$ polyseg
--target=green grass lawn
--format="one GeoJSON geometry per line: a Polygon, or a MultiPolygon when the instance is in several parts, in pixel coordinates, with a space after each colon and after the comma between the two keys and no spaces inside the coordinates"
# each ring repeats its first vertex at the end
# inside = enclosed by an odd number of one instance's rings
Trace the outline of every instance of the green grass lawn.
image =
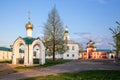
{"type": "Polygon", "coordinates": [[[72,61],[70,60],[57,59],[54,61],[50,59],[46,59],[46,63],[43,65],[42,66],[44,67],[51,66],[59,64],[63,64],[64,63],[72,61]]]}
{"type": "Polygon", "coordinates": [[[66,73],[55,75],[41,76],[31,78],[23,79],[20,80],[120,80],[120,71],[108,70],[92,70],[90,71],[83,71],[75,73],[66,73]]]}
{"type": "Polygon", "coordinates": [[[67,63],[65,62],[70,62],[72,60],[69,60],[57,59],[54,61],[50,59],[46,59],[46,63],[43,65],[31,66],[19,66],[14,69],[28,69],[37,68],[41,68],[55,65],[60,64],[67,63]]]}

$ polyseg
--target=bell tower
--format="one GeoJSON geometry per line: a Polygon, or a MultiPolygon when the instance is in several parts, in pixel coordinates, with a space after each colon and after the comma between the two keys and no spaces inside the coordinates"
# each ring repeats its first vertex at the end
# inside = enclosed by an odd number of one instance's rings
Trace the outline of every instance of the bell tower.
{"type": "Polygon", "coordinates": [[[28,13],[28,22],[25,27],[26,27],[26,33],[28,38],[32,38],[33,25],[32,24],[30,21],[30,10],[28,13]]]}
{"type": "Polygon", "coordinates": [[[70,40],[68,29],[68,28],[67,24],[65,29],[64,36],[64,40],[70,40]]]}

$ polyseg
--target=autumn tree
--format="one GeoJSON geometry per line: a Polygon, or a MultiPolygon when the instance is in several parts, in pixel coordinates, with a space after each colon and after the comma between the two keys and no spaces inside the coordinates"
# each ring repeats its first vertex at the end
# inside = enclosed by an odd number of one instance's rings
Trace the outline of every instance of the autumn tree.
{"type": "Polygon", "coordinates": [[[118,60],[118,56],[120,51],[120,23],[116,21],[117,27],[115,28],[109,28],[113,35],[114,43],[116,43],[112,45],[116,48],[116,58],[114,59],[118,60]]]}
{"type": "Polygon", "coordinates": [[[44,40],[46,48],[46,53],[50,55],[51,53],[53,56],[53,60],[55,60],[55,54],[57,53],[61,53],[61,54],[65,52],[65,41],[63,39],[64,31],[63,27],[63,23],[62,22],[55,6],[53,8],[48,15],[48,18],[45,24],[44,25],[44,40]]]}

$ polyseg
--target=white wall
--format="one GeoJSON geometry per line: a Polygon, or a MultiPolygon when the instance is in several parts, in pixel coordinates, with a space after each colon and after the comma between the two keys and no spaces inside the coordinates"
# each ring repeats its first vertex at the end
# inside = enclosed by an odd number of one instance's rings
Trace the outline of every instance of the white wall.
{"type": "MultiPolygon", "coordinates": [[[[79,45],[77,44],[67,44],[68,47],[69,45],[69,51],[68,49],[65,53],[61,54],[56,54],[55,57],[57,59],[63,59],[61,58],[66,59],[78,59],[79,57],[78,53],[79,55],[79,45]],[[74,50],[72,50],[72,48],[74,45],[74,50]],[[68,55],[69,55],[69,56],[68,57],[68,55]]],[[[52,56],[46,55],[46,59],[50,59],[54,57],[51,55],[52,56]]]]}
{"type": "Polygon", "coordinates": [[[8,51],[0,51],[0,61],[11,60],[12,60],[12,52],[8,51]]]}
{"type": "MultiPolygon", "coordinates": [[[[11,51],[0,51],[0,61],[11,60],[12,60],[12,55],[13,55],[11,51]]],[[[23,58],[24,57],[24,53],[20,53],[17,55],[21,57],[19,58],[23,58]]]]}
{"type": "Polygon", "coordinates": [[[63,59],[78,59],[79,49],[79,45],[77,44],[68,44],[66,45],[70,48],[63,54],[63,59]],[[71,48],[74,47],[74,50],[71,48]]]}

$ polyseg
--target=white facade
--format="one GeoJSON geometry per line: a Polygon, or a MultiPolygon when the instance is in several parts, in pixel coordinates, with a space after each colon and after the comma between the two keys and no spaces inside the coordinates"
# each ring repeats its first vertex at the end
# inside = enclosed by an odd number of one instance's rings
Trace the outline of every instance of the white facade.
{"type": "Polygon", "coordinates": [[[70,39],[70,35],[68,30],[68,26],[66,26],[64,36],[64,40],[67,40],[67,50],[63,55],[63,59],[78,59],[79,57],[79,51],[80,47],[79,44],[71,40],[70,39]]]}
{"type": "MultiPolygon", "coordinates": [[[[2,50],[0,50],[0,61],[8,61],[12,60],[13,56],[13,55],[12,51],[2,50]]],[[[19,53],[17,55],[21,58],[25,57],[24,56],[24,53],[17,52],[19,53]]],[[[9,49],[10,49],[10,48],[9,47],[9,49]]]]}
{"type": "Polygon", "coordinates": [[[78,59],[79,49],[79,45],[76,43],[68,43],[67,46],[67,50],[63,55],[63,59],[78,59]]]}
{"type": "MultiPolygon", "coordinates": [[[[56,54],[55,57],[57,59],[63,59],[63,54],[56,54]]],[[[46,55],[46,59],[52,59],[54,57],[51,55],[46,55]]]]}
{"type": "Polygon", "coordinates": [[[10,51],[6,51],[0,50],[0,61],[3,61],[12,60],[12,52],[10,51]]]}
{"type": "MultiPolygon", "coordinates": [[[[75,43],[68,43],[67,46],[68,49],[65,53],[61,54],[56,54],[55,57],[57,59],[78,59],[79,57],[79,44],[75,43]]],[[[51,55],[46,55],[46,59],[50,59],[54,57],[51,55]]],[[[70,42],[71,42],[71,41],[70,40],[70,42]]]]}

